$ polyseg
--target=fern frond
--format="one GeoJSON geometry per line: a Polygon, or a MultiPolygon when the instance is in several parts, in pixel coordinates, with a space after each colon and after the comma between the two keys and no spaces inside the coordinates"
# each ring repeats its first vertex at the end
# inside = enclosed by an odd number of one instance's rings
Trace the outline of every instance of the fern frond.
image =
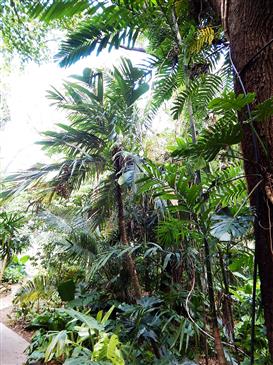
{"type": "Polygon", "coordinates": [[[162,104],[166,101],[171,99],[175,92],[179,87],[184,84],[184,68],[181,64],[174,68],[168,65],[169,64],[164,64],[159,70],[155,78],[153,86],[153,99],[151,105],[149,106],[149,110],[148,119],[152,120],[158,111],[162,104]]]}
{"type": "Polygon", "coordinates": [[[178,157],[193,155],[191,156],[203,156],[208,161],[212,161],[220,151],[225,149],[229,146],[240,143],[242,136],[242,129],[237,117],[237,112],[253,101],[256,95],[252,93],[245,95],[241,94],[236,96],[234,92],[230,92],[232,93],[224,94],[220,97],[214,99],[209,103],[208,108],[219,115],[217,122],[201,132],[199,136],[196,144],[190,143],[187,145],[183,144],[173,151],[173,156],[178,157]]]}
{"type": "Polygon", "coordinates": [[[196,79],[190,81],[184,90],[180,91],[178,95],[173,102],[173,106],[171,110],[174,118],[178,119],[183,110],[185,104],[188,100],[192,101],[194,106],[196,105],[198,109],[206,109],[211,100],[221,91],[222,87],[222,81],[220,77],[212,74],[203,75],[196,79]]]}
{"type": "Polygon", "coordinates": [[[213,203],[214,207],[221,203],[221,206],[235,206],[239,204],[246,198],[247,194],[247,190],[245,178],[241,161],[236,163],[230,164],[227,168],[220,170],[218,169],[216,173],[211,173],[204,178],[203,177],[204,186],[206,190],[205,194],[209,194],[209,198],[213,203]]]}
{"type": "Polygon", "coordinates": [[[194,42],[190,48],[190,51],[193,53],[199,53],[204,46],[207,45],[211,45],[213,40],[214,40],[215,34],[214,30],[212,27],[208,26],[203,28],[202,28],[197,31],[197,34],[194,42]]]}
{"type": "Polygon", "coordinates": [[[203,130],[199,136],[196,144],[191,143],[186,146],[182,146],[174,151],[173,154],[174,157],[198,156],[202,156],[208,161],[212,161],[221,150],[225,150],[227,147],[232,145],[237,144],[241,141],[242,136],[242,132],[241,127],[238,121],[234,120],[234,118],[226,118],[222,117],[217,121],[215,125],[210,125],[207,129],[203,130]]]}

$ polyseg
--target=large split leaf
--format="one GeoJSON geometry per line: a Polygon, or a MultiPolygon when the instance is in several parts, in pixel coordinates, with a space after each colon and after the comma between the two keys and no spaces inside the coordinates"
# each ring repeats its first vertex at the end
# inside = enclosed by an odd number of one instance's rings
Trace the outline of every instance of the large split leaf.
{"type": "Polygon", "coordinates": [[[228,215],[214,215],[212,218],[213,223],[210,234],[221,241],[229,241],[232,239],[237,238],[242,236],[246,233],[249,228],[249,225],[252,220],[252,217],[248,215],[238,216],[236,217],[228,215]]]}

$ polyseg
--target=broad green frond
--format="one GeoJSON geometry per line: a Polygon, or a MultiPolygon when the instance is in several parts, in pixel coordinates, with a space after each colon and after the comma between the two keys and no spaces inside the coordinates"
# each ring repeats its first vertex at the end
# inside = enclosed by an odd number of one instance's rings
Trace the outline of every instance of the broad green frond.
{"type": "Polygon", "coordinates": [[[174,105],[172,108],[172,114],[175,119],[177,119],[181,113],[184,107],[185,103],[189,100],[191,100],[194,106],[198,109],[205,109],[213,98],[221,91],[222,87],[222,81],[220,77],[216,75],[211,74],[205,75],[205,74],[189,82],[185,89],[179,93],[177,97],[174,101],[174,105]]]}
{"type": "Polygon", "coordinates": [[[101,138],[94,134],[89,133],[83,130],[74,128],[63,124],[57,124],[61,128],[61,132],[48,131],[43,133],[43,135],[48,138],[44,140],[36,143],[43,146],[43,147],[52,151],[58,151],[67,152],[67,155],[72,157],[73,156],[92,158],[98,158],[102,161],[104,157],[99,156],[99,152],[105,147],[105,141],[101,138]]]}
{"type": "Polygon", "coordinates": [[[115,184],[114,175],[110,175],[105,178],[96,186],[92,190],[89,196],[83,211],[87,213],[90,220],[91,225],[95,228],[99,226],[104,225],[107,219],[109,219],[115,207],[115,184]]]}
{"type": "Polygon", "coordinates": [[[209,26],[202,28],[197,31],[197,35],[195,40],[191,47],[191,52],[196,53],[200,52],[201,50],[206,44],[211,45],[212,41],[213,41],[215,36],[215,32],[213,28],[209,26]]]}
{"type": "Polygon", "coordinates": [[[186,145],[183,143],[173,152],[173,156],[178,157],[185,157],[190,155],[195,156],[203,156],[208,161],[212,161],[221,150],[225,150],[229,146],[240,143],[242,136],[242,129],[237,118],[237,111],[243,108],[254,100],[255,96],[254,94],[249,94],[245,95],[241,94],[237,96],[233,93],[228,93],[209,102],[208,108],[219,115],[217,122],[213,121],[214,124],[210,125],[200,133],[196,144],[192,143],[186,145]]]}
{"type": "Polygon", "coordinates": [[[220,97],[216,98],[210,102],[209,107],[211,110],[219,114],[231,111],[238,111],[254,101],[255,97],[255,93],[248,93],[247,95],[241,94],[237,95],[233,92],[228,93],[224,94],[220,97]]]}
{"type": "Polygon", "coordinates": [[[66,40],[62,44],[59,52],[55,58],[60,61],[60,66],[65,67],[69,66],[80,59],[89,55],[96,50],[98,55],[103,49],[108,48],[110,51],[113,47],[118,48],[121,46],[125,46],[129,48],[133,47],[139,34],[139,27],[138,23],[131,12],[124,7],[108,6],[102,11],[91,18],[81,23],[80,28],[75,32],[71,32],[66,40]]]}
{"type": "MultiPolygon", "coordinates": [[[[60,0],[56,1],[45,0],[35,1],[29,12],[32,17],[38,17],[42,20],[46,22],[52,21],[58,19],[62,19],[64,16],[69,18],[87,11],[89,8],[89,14],[91,11],[90,6],[92,2],[95,3],[94,1],[91,2],[87,0],[60,0]]],[[[99,7],[97,5],[95,8],[99,7]]],[[[94,7],[92,10],[94,11],[94,7]]]]}
{"type": "Polygon", "coordinates": [[[215,124],[210,126],[206,129],[201,132],[199,136],[196,144],[191,143],[187,145],[180,145],[173,153],[173,157],[185,157],[190,155],[195,156],[202,156],[208,161],[212,161],[221,150],[225,150],[227,147],[232,145],[237,144],[241,141],[242,135],[241,127],[239,123],[233,118],[229,118],[221,117],[215,124]]]}
{"type": "Polygon", "coordinates": [[[68,258],[81,259],[88,261],[88,258],[93,257],[98,254],[98,244],[100,237],[94,233],[90,234],[82,231],[76,231],[71,234],[66,240],[66,244],[62,244],[62,249],[66,254],[68,258]]]}

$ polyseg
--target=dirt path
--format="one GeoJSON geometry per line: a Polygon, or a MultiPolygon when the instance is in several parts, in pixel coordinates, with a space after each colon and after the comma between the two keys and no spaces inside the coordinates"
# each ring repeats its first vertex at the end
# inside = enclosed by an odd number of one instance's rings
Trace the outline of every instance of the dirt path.
{"type": "Polygon", "coordinates": [[[12,291],[7,296],[0,298],[0,365],[23,365],[26,360],[26,356],[24,353],[25,349],[28,347],[29,343],[15,332],[4,324],[6,321],[8,316],[12,309],[12,301],[16,292],[20,286],[12,286],[12,291]]]}

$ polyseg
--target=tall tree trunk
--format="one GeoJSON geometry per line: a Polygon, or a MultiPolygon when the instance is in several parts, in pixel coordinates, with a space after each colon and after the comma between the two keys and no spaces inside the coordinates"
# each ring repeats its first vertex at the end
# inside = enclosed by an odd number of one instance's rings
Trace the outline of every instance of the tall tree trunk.
{"type": "MultiPolygon", "coordinates": [[[[120,237],[121,242],[125,245],[129,245],[129,241],[128,239],[126,223],[124,213],[124,208],[121,185],[120,187],[117,180],[120,175],[123,166],[121,154],[121,148],[117,147],[113,151],[113,158],[115,170],[116,180],[116,200],[118,212],[118,221],[120,237]]],[[[130,253],[125,253],[123,261],[124,269],[129,273],[131,280],[132,286],[134,291],[134,295],[135,299],[139,299],[141,296],[141,289],[134,261],[130,253]]]]}
{"type": "MultiPolygon", "coordinates": [[[[273,96],[273,4],[272,0],[211,0],[212,5],[221,18],[225,32],[230,42],[230,46],[232,59],[247,92],[256,92],[257,104],[273,96]]],[[[251,195],[250,202],[256,213],[256,221],[254,228],[258,268],[261,282],[261,292],[270,353],[273,361],[273,255],[272,242],[273,232],[272,227],[273,221],[273,119],[272,117],[255,125],[258,137],[253,136],[253,132],[249,124],[243,124],[243,132],[242,149],[245,159],[245,171],[247,176],[248,190],[252,191],[258,183],[263,180],[256,189],[256,193],[251,195]],[[267,156],[259,140],[260,138],[267,151],[267,156]]],[[[235,89],[237,93],[242,93],[242,86],[238,77],[235,78],[235,89]]],[[[242,112],[239,116],[241,123],[245,120],[246,114],[242,112]]]]}

